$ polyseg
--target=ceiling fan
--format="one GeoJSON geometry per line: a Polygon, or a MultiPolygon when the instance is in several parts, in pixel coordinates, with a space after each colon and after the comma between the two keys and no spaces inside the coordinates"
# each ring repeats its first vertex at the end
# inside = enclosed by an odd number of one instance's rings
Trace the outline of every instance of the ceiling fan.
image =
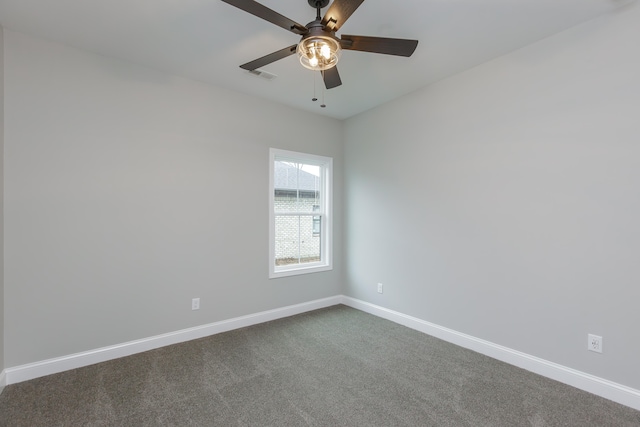
{"type": "Polygon", "coordinates": [[[342,50],[352,50],[408,57],[412,55],[418,44],[417,40],[400,39],[350,35],[343,35],[339,39],[335,34],[362,3],[365,0],[334,0],[323,18],[320,10],[327,6],[330,0],[308,0],[309,5],[317,11],[316,19],[304,26],[280,14],[253,0],[222,0],[222,1],[274,24],[302,37],[299,43],[292,45],[240,66],[244,70],[252,71],[276,61],[297,53],[300,61],[303,66],[309,69],[321,72],[327,89],[332,89],[342,84],[336,65],[340,57],[342,50]]]}

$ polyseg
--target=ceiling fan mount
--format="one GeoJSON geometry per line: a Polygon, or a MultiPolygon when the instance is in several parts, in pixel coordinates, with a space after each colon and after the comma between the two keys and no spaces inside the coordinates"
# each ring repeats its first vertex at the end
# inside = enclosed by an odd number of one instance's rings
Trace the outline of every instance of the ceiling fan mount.
{"type": "Polygon", "coordinates": [[[329,5],[330,0],[307,0],[309,5],[317,11],[316,19],[304,26],[282,15],[253,0],[222,0],[222,1],[281,27],[301,37],[299,43],[292,45],[240,66],[244,70],[252,71],[276,61],[297,53],[301,64],[306,68],[321,72],[327,89],[334,88],[342,84],[336,65],[341,55],[342,50],[351,50],[408,57],[412,55],[418,44],[417,40],[400,39],[350,35],[343,35],[339,38],[335,34],[362,3],[365,0],[334,0],[324,16],[321,16],[321,9],[329,5]]]}
{"type": "Polygon", "coordinates": [[[312,8],[317,9],[318,7],[322,9],[323,8],[327,6],[329,4],[330,0],[308,0],[308,3],[312,8]]]}

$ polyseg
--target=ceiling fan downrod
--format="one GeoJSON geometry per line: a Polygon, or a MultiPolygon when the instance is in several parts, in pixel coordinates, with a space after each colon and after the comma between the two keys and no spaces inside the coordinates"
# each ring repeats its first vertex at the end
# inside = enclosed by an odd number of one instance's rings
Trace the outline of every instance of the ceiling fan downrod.
{"type": "Polygon", "coordinates": [[[330,0],[308,0],[308,4],[313,8],[316,9],[321,8],[319,9],[326,7],[329,3],[330,0]]]}
{"type": "Polygon", "coordinates": [[[329,2],[329,0],[308,0],[309,5],[314,8],[317,10],[316,20],[319,21],[322,19],[321,13],[321,9],[327,6],[329,2]]]}

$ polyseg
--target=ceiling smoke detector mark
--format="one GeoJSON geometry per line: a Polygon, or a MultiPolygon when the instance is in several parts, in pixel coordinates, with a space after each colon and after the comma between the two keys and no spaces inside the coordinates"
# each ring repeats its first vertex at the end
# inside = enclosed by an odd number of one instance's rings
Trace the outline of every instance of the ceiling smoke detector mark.
{"type": "Polygon", "coordinates": [[[277,76],[277,75],[258,69],[254,70],[249,70],[248,73],[254,76],[259,77],[268,81],[270,81],[274,80],[277,76]]]}

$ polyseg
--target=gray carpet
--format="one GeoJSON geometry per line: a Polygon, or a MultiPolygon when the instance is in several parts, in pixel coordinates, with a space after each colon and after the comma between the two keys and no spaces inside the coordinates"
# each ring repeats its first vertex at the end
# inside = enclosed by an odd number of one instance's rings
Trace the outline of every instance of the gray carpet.
{"type": "Polygon", "coordinates": [[[640,412],[514,367],[390,322],[344,306],[337,306],[300,315],[8,386],[0,398],[0,426],[404,426],[640,426],[640,412]]]}

